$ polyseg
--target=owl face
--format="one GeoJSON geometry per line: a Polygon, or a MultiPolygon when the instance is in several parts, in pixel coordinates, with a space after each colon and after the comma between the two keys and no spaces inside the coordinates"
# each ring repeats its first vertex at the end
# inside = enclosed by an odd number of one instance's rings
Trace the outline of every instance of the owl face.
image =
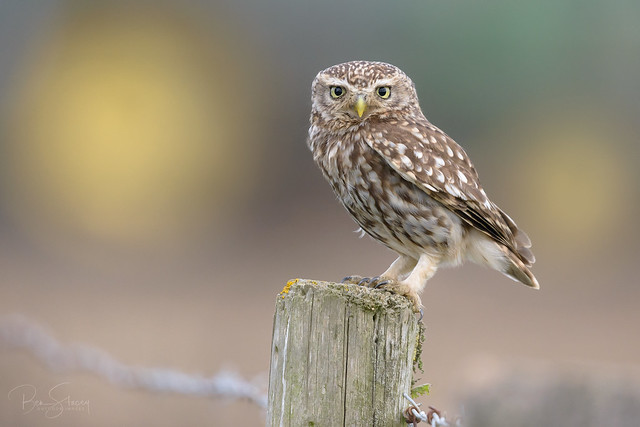
{"type": "Polygon", "coordinates": [[[410,78],[395,66],[381,62],[353,61],[330,67],[320,72],[316,77],[312,86],[312,105],[313,113],[321,115],[326,121],[337,120],[351,124],[361,123],[372,117],[381,117],[394,112],[407,112],[418,107],[418,101],[414,85],[410,78]]]}

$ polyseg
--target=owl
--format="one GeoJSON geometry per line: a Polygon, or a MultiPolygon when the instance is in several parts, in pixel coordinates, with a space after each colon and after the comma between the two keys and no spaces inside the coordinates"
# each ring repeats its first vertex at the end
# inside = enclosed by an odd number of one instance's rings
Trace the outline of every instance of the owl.
{"type": "Polygon", "coordinates": [[[489,199],[479,181],[478,175],[466,152],[450,137],[427,120],[420,108],[414,84],[406,74],[395,66],[383,62],[353,61],[332,66],[318,73],[312,84],[312,107],[307,143],[317,164],[340,201],[363,231],[398,254],[398,258],[381,275],[371,278],[350,275],[344,281],[388,290],[407,297],[417,312],[421,308],[420,292],[439,267],[456,266],[469,261],[495,269],[514,280],[536,289],[540,287],[530,268],[535,260],[528,237],[505,212],[489,199]]]}

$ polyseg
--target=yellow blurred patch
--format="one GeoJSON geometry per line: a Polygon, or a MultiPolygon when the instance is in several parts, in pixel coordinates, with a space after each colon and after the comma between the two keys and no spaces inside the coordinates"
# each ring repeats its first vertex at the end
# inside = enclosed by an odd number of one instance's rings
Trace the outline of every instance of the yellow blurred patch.
{"type": "Polygon", "coordinates": [[[544,231],[545,236],[538,236],[554,243],[547,246],[562,250],[570,250],[580,253],[597,250],[618,231],[629,211],[629,193],[632,189],[632,176],[625,148],[626,135],[620,127],[598,115],[575,111],[571,113],[558,113],[555,120],[529,120],[527,125],[517,126],[512,140],[524,149],[516,161],[517,170],[512,170],[513,176],[518,176],[519,200],[525,204],[529,213],[538,223],[538,229],[544,231]]]}
{"type": "Polygon", "coordinates": [[[25,71],[17,97],[9,106],[9,161],[4,180],[10,188],[14,216],[29,230],[54,229],[125,241],[153,241],[177,235],[212,220],[216,214],[233,208],[234,202],[246,193],[261,146],[251,145],[257,128],[246,124],[247,106],[239,102],[250,95],[248,85],[238,85],[246,65],[230,58],[235,45],[228,45],[222,40],[209,39],[162,14],[89,14],[78,16],[40,51],[25,71]],[[238,173],[239,161],[243,169],[238,173]]]}

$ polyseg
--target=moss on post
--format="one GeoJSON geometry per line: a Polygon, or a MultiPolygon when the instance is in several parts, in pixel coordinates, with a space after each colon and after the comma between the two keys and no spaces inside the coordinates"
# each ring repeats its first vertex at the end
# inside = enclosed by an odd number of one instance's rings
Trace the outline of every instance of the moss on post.
{"type": "Polygon", "coordinates": [[[288,283],[277,298],[273,331],[267,423],[271,426],[406,426],[401,412],[408,406],[401,394],[411,390],[414,360],[421,329],[408,301],[403,297],[383,291],[357,286],[297,279],[288,283]]]}

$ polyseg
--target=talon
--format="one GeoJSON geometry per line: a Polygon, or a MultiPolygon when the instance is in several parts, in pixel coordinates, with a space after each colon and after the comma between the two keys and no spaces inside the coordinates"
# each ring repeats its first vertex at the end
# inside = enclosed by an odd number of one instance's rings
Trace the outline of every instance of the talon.
{"type": "Polygon", "coordinates": [[[363,286],[366,284],[368,284],[371,280],[371,278],[362,278],[358,284],[358,285],[363,286]]]}
{"type": "Polygon", "coordinates": [[[423,310],[421,307],[419,310],[420,316],[418,320],[418,322],[422,321],[424,314],[423,310]]]}
{"type": "Polygon", "coordinates": [[[361,276],[357,275],[349,275],[351,276],[347,276],[342,279],[341,283],[352,284],[357,284],[363,279],[361,276]]]}
{"type": "Polygon", "coordinates": [[[377,289],[386,285],[390,283],[390,281],[388,280],[384,280],[378,283],[374,286],[374,289],[377,289]]]}

